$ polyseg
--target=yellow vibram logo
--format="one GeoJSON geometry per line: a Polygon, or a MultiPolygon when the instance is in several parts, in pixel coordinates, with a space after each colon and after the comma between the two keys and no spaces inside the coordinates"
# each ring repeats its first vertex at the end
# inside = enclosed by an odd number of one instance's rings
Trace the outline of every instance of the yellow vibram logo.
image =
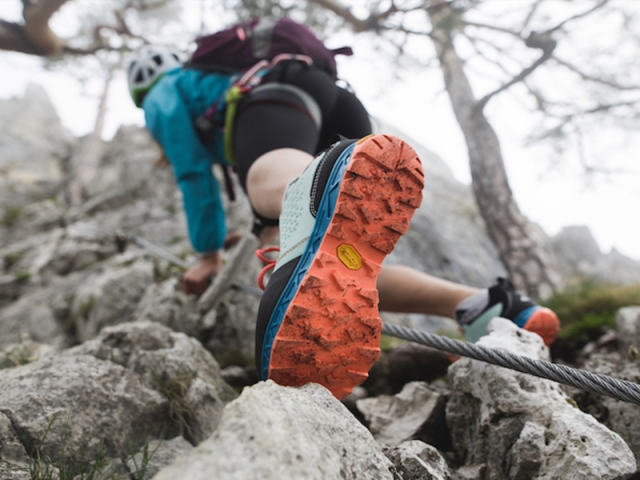
{"type": "Polygon", "coordinates": [[[352,245],[346,244],[342,244],[337,247],[337,251],[338,257],[343,264],[349,269],[354,270],[359,270],[362,266],[362,259],[360,255],[357,251],[352,245]]]}

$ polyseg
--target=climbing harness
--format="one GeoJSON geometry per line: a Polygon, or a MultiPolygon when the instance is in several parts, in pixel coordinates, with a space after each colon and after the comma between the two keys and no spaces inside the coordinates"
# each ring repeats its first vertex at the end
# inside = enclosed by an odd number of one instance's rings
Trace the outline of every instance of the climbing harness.
{"type": "Polygon", "coordinates": [[[233,130],[238,105],[244,96],[260,84],[264,75],[270,70],[283,61],[299,61],[311,66],[314,62],[309,56],[295,54],[280,54],[270,61],[262,60],[258,62],[236,79],[227,91],[226,95],[205,110],[205,112],[194,120],[194,127],[202,139],[211,134],[217,127],[223,131],[223,148],[224,156],[232,167],[236,164],[233,148],[233,130]]]}
{"type": "Polygon", "coordinates": [[[279,252],[281,248],[277,247],[268,247],[268,248],[256,250],[256,255],[265,265],[260,272],[258,278],[258,285],[263,292],[265,289],[264,278],[267,272],[275,267],[276,261],[277,260],[268,258],[265,254],[271,252],[279,252]]]}
{"type": "Polygon", "coordinates": [[[280,54],[270,61],[262,60],[257,63],[239,78],[227,92],[225,99],[226,105],[224,128],[224,153],[226,158],[232,165],[236,164],[233,148],[233,128],[238,104],[243,97],[260,83],[264,74],[281,62],[286,61],[299,61],[305,63],[310,66],[313,65],[313,60],[309,57],[305,55],[289,54],[280,54]]]}

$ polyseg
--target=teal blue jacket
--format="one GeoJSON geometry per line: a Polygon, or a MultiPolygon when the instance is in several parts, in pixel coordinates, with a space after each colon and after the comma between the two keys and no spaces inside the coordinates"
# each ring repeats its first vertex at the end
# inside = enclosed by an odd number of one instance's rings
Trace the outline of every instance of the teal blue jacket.
{"type": "Polygon", "coordinates": [[[223,98],[232,82],[232,76],[189,69],[177,68],[166,73],[146,95],[142,104],[145,114],[146,126],[154,138],[162,147],[166,156],[171,164],[178,184],[182,192],[190,240],[195,250],[201,253],[213,252],[221,248],[227,233],[223,204],[217,179],[213,176],[212,163],[226,163],[223,151],[223,142],[222,133],[219,129],[206,140],[206,144],[201,141],[193,125],[196,118],[203,114],[208,108],[223,98]]]}

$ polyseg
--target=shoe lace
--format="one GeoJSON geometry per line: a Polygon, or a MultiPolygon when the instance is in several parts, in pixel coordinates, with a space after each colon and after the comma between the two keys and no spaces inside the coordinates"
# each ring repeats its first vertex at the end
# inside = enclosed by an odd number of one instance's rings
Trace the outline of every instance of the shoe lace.
{"type": "Polygon", "coordinates": [[[258,276],[258,286],[264,291],[265,289],[264,278],[267,272],[275,267],[276,261],[277,260],[269,258],[264,254],[271,252],[279,252],[281,248],[277,247],[269,247],[262,249],[256,249],[256,255],[265,265],[260,272],[258,276]]]}

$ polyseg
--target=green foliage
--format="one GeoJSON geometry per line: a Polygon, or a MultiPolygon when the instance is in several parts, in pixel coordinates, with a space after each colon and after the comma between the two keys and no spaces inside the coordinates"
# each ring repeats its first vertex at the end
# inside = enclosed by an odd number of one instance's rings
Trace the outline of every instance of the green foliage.
{"type": "Polygon", "coordinates": [[[0,370],[27,364],[36,360],[37,358],[33,353],[29,347],[23,340],[18,343],[10,346],[1,351],[0,352],[0,370]]]}
{"type": "Polygon", "coordinates": [[[4,255],[3,260],[3,268],[6,273],[8,271],[23,258],[25,252],[12,252],[4,255]]]}
{"type": "Polygon", "coordinates": [[[392,350],[398,347],[404,343],[407,343],[403,340],[399,339],[395,337],[384,334],[382,333],[380,343],[380,348],[382,352],[387,352],[392,350]]]}
{"type": "Polygon", "coordinates": [[[127,435],[127,445],[129,452],[129,459],[134,468],[130,475],[133,480],[143,480],[150,462],[160,446],[162,445],[162,441],[158,442],[156,446],[153,450],[150,450],[148,442],[143,447],[142,451],[137,456],[135,453],[127,435]]]}
{"type": "Polygon", "coordinates": [[[176,235],[172,237],[168,243],[168,245],[175,245],[185,240],[185,237],[181,235],[176,235]]]}
{"type": "MultiPolygon", "coordinates": [[[[31,480],[56,480],[58,477],[57,469],[53,465],[51,458],[41,452],[42,446],[50,430],[58,415],[58,413],[54,414],[41,438],[37,440],[32,449],[28,470],[31,480]]],[[[63,480],[61,476],[59,480],[63,480]]]]}
{"type": "MultiPolygon", "coordinates": [[[[150,444],[146,443],[137,458],[127,436],[127,444],[130,454],[121,462],[111,463],[107,461],[109,453],[101,441],[97,454],[90,460],[85,458],[85,451],[81,452],[79,460],[64,454],[58,462],[42,452],[43,445],[54,423],[58,419],[59,413],[55,413],[49,422],[43,434],[34,444],[31,452],[29,464],[25,469],[32,480],[143,480],[151,459],[161,444],[160,441],[153,451],[148,448],[150,444]],[[134,471],[130,473],[125,465],[129,460],[133,465],[134,471]]],[[[61,449],[65,450],[64,439],[61,449]]]]}
{"type": "Polygon", "coordinates": [[[187,393],[196,374],[191,372],[180,373],[174,376],[170,376],[165,370],[159,373],[152,373],[152,379],[157,390],[169,400],[169,412],[171,420],[181,428],[190,433],[189,419],[193,416],[193,408],[189,402],[185,398],[187,393]]]}
{"type": "Polygon", "coordinates": [[[152,259],[153,269],[153,278],[155,283],[161,283],[168,279],[175,273],[181,275],[187,270],[179,265],[175,265],[169,262],[152,259]]]}
{"type": "Polygon", "coordinates": [[[89,315],[95,305],[95,298],[91,295],[78,307],[77,314],[78,318],[86,319],[89,315]]]}
{"type": "Polygon", "coordinates": [[[17,223],[22,214],[22,208],[18,206],[7,206],[4,211],[2,219],[1,224],[6,227],[11,227],[17,223]]]}
{"type": "Polygon", "coordinates": [[[640,285],[625,287],[585,282],[580,285],[557,294],[543,304],[556,312],[561,322],[561,331],[558,338],[565,342],[567,346],[577,348],[586,343],[599,337],[609,328],[615,328],[615,315],[620,308],[632,305],[640,305],[640,285]]]}
{"type": "Polygon", "coordinates": [[[163,206],[164,210],[170,215],[175,215],[176,213],[176,208],[174,204],[168,204],[163,206]]]}
{"type": "Polygon", "coordinates": [[[15,282],[19,283],[20,284],[27,283],[32,275],[27,271],[25,270],[20,270],[15,272],[15,282]]]}
{"type": "Polygon", "coordinates": [[[216,351],[214,356],[222,369],[232,365],[242,366],[243,367],[255,365],[255,359],[253,355],[248,355],[242,352],[240,348],[225,348],[224,350],[216,351]]]}

